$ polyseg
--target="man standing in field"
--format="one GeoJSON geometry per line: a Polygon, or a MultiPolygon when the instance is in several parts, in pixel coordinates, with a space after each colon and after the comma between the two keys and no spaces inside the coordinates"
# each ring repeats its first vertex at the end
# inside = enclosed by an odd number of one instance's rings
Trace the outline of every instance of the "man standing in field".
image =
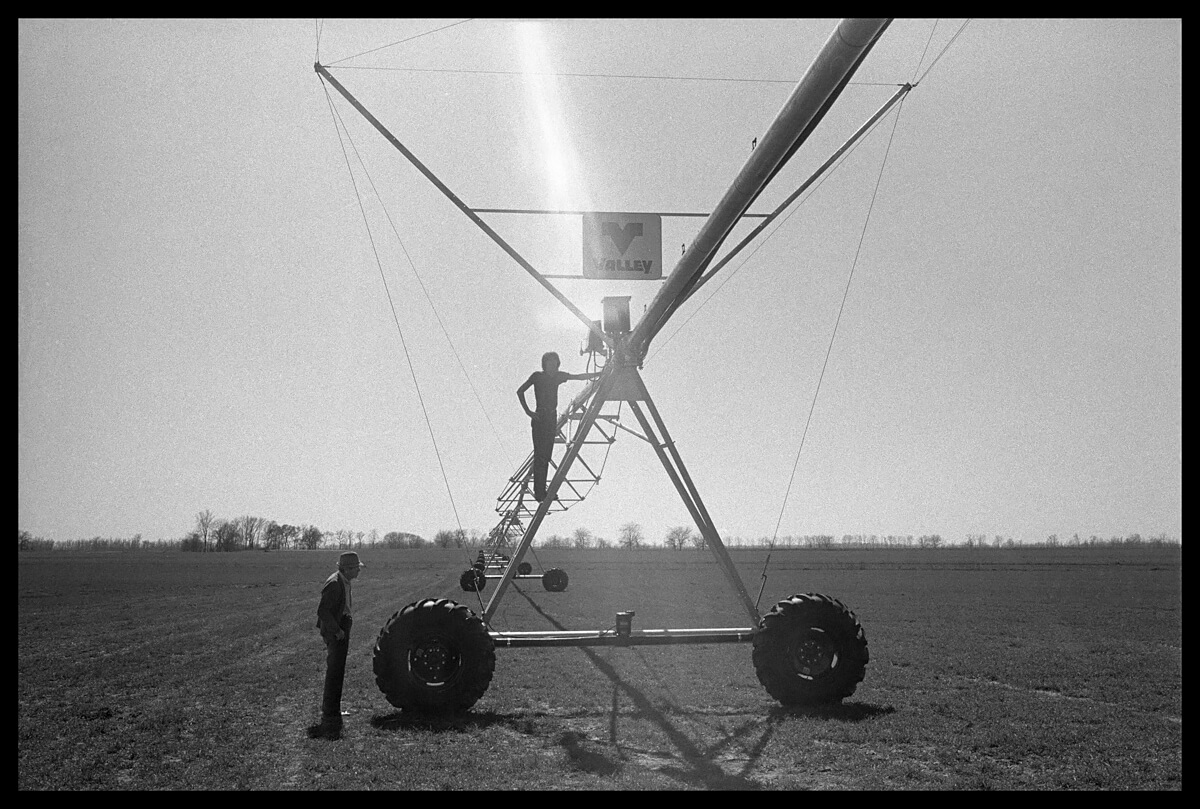
{"type": "Polygon", "coordinates": [[[356,552],[349,551],[341,554],[338,563],[338,570],[324,582],[317,614],[317,626],[327,646],[327,657],[322,706],[322,722],[313,729],[311,735],[329,738],[339,738],[342,726],[341,700],[352,620],[351,611],[351,581],[358,577],[362,565],[356,552]]]}
{"type": "Polygon", "coordinates": [[[542,371],[535,371],[516,392],[522,407],[531,420],[533,447],[534,497],[539,502],[545,498],[547,471],[552,454],[557,422],[557,387],[568,380],[590,380],[598,377],[599,373],[571,375],[560,371],[560,358],[556,352],[548,352],[542,356],[542,371]],[[536,411],[529,408],[524,394],[530,387],[534,387],[536,411]]]}

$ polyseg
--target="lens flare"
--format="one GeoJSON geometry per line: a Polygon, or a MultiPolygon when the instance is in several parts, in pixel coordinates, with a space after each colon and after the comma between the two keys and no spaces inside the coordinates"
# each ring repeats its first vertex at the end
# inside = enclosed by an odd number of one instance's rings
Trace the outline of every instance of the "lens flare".
{"type": "Polygon", "coordinates": [[[556,78],[549,74],[554,72],[544,34],[544,25],[536,21],[519,24],[517,30],[528,101],[536,123],[548,186],[546,194],[554,207],[590,209],[590,201],[580,175],[578,158],[563,113],[563,106],[556,78]]]}

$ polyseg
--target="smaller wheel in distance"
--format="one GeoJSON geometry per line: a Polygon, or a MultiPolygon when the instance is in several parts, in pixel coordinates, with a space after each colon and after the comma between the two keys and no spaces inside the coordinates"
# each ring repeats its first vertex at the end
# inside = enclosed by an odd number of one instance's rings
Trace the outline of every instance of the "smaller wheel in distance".
{"type": "Polygon", "coordinates": [[[532,565],[527,562],[521,562],[518,566],[518,573],[521,575],[528,575],[532,573],[532,565]]]}
{"type": "Polygon", "coordinates": [[[560,592],[566,590],[568,583],[568,575],[564,570],[553,568],[544,573],[542,579],[544,588],[548,591],[553,592],[560,592]]]}
{"type": "Polygon", "coordinates": [[[469,592],[475,592],[482,591],[486,585],[486,577],[480,569],[473,567],[463,572],[460,578],[460,586],[462,590],[469,592]]]}

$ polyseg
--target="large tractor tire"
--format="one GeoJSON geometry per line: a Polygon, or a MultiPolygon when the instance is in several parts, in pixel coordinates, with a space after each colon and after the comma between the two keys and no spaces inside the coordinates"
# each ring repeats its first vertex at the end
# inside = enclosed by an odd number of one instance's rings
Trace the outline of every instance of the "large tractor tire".
{"type": "Polygon", "coordinates": [[[482,570],[478,568],[473,567],[464,571],[460,578],[460,586],[463,591],[470,592],[478,592],[483,590],[486,586],[487,579],[482,570]]]}
{"type": "Polygon", "coordinates": [[[437,713],[452,713],[466,711],[474,705],[489,687],[495,667],[494,644],[481,619],[466,606],[446,599],[426,599],[411,604],[394,614],[380,632],[374,649],[373,666],[377,685],[391,704],[403,710],[437,713]]]}
{"type": "Polygon", "coordinates": [[[552,592],[560,592],[566,590],[568,583],[568,575],[564,570],[553,568],[546,571],[543,575],[542,580],[545,590],[552,592]]]}
{"type": "Polygon", "coordinates": [[[530,575],[532,572],[532,565],[527,562],[521,562],[518,566],[518,574],[523,575],[530,575]]]}
{"type": "Polygon", "coordinates": [[[869,655],[865,634],[855,615],[838,600],[819,594],[797,594],[780,602],[762,618],[753,641],[753,661],[758,678],[770,695],[786,706],[799,706],[837,703],[853,694],[864,677],[869,655]]]}

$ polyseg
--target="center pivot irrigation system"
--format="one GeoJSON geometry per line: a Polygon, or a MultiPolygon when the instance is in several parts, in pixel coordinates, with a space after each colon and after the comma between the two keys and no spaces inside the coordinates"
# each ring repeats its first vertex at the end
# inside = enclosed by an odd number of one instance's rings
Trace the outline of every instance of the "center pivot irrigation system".
{"type": "Polygon", "coordinates": [[[752,642],[756,675],[769,693],[786,706],[836,702],[852,695],[864,676],[869,656],[865,634],[855,615],[836,598],[814,593],[792,595],[762,615],[744,584],[640,374],[649,344],[679,307],[788,206],[913,86],[906,83],[845,145],[720,262],[713,263],[719,248],[752,204],[827,113],[891,20],[843,20],[836,28],[637,323],[630,328],[627,305],[621,312],[621,299],[605,299],[605,321],[591,320],[478,216],[487,209],[470,209],[318,62],[314,69],[456,206],[588,327],[592,353],[606,359],[600,372],[557,420],[558,440],[565,450],[555,465],[547,496],[538,503],[526,502],[533,465],[531,455],[510,479],[496,507],[501,517],[472,568],[462,574],[463,590],[481,592],[489,578],[498,579],[481,616],[453,600],[428,598],[414,602],[394,614],[379,633],[372,662],[378,685],[390,703],[401,709],[446,712],[468,710],[485,693],[493,677],[496,648],[702,644],[752,642]],[[546,514],[577,502],[600,477],[585,457],[589,448],[610,446],[618,428],[635,434],[651,445],[749,620],[748,627],[633,630],[631,612],[617,613],[615,627],[588,631],[495,631],[490,624],[510,584],[517,578],[540,578],[547,591],[565,590],[567,573],[553,568],[538,576],[524,559],[546,514]],[[642,433],[620,425],[619,412],[626,403],[642,433]]]}

